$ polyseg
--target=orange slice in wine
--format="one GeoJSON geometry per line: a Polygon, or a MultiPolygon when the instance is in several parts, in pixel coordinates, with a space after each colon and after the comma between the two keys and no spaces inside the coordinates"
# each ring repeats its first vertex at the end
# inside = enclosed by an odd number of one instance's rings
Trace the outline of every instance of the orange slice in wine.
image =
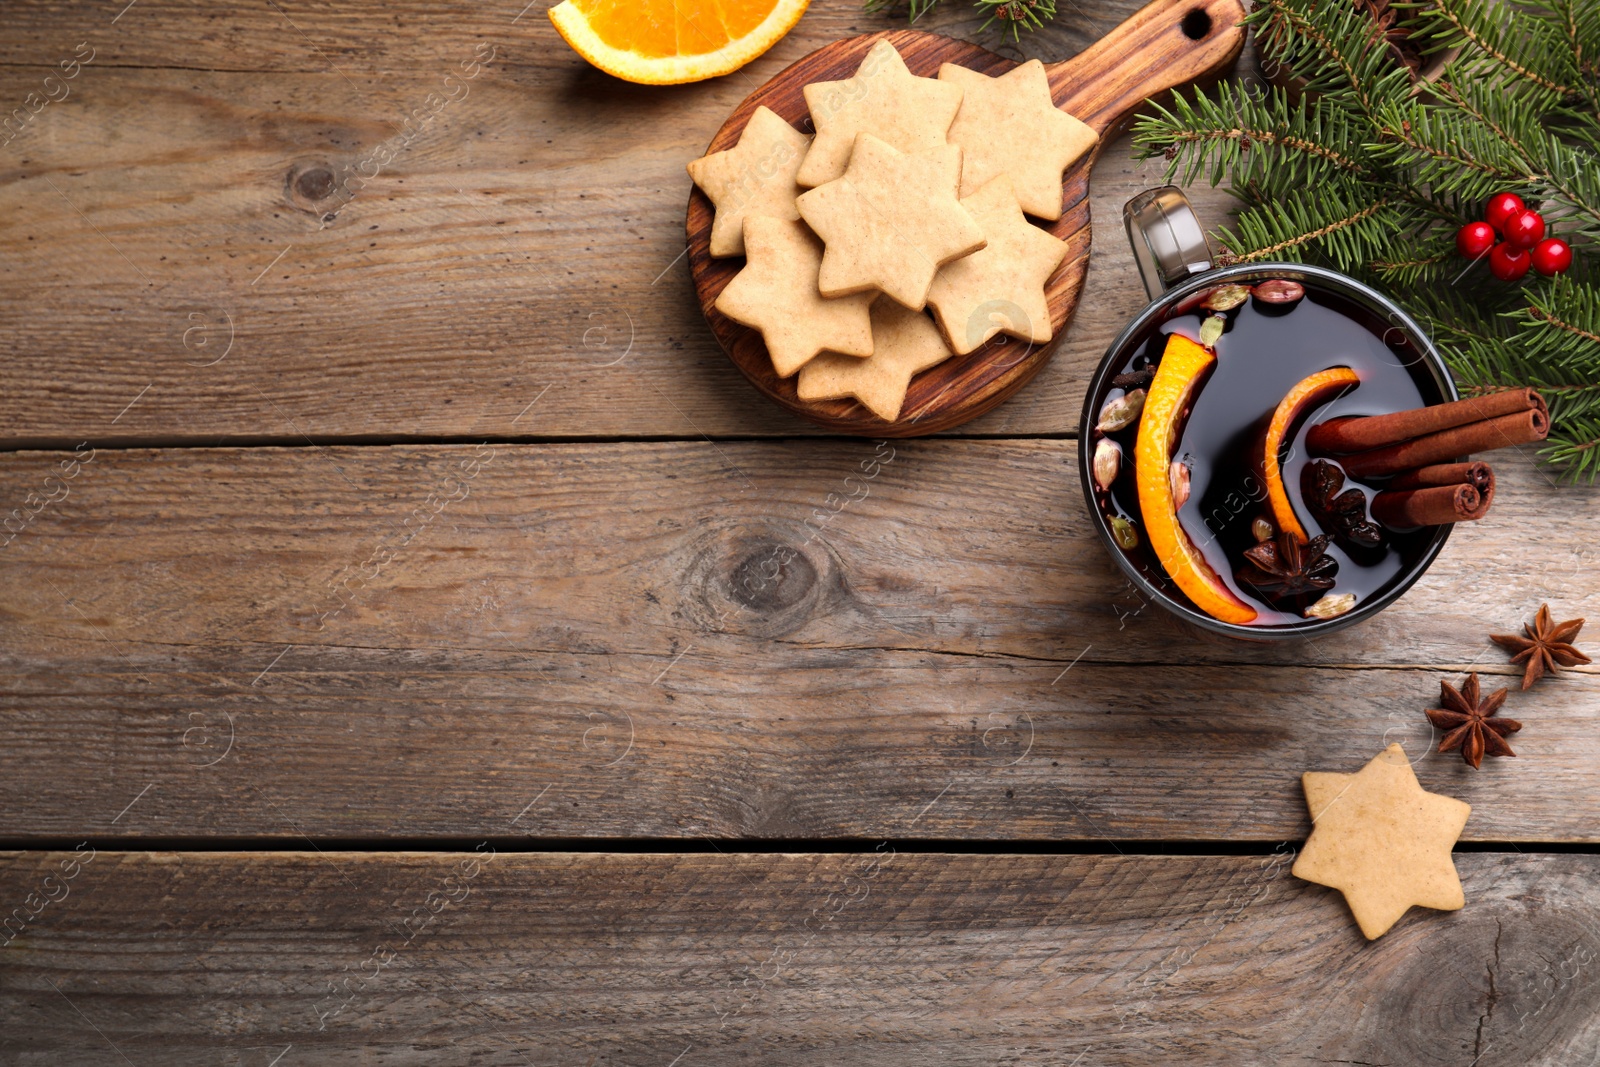
{"type": "Polygon", "coordinates": [[[1356,372],[1347,367],[1335,367],[1312,374],[1295,385],[1277,406],[1270,421],[1265,439],[1262,466],[1270,507],[1279,529],[1293,534],[1297,541],[1303,544],[1309,542],[1309,537],[1294,510],[1283,481],[1280,454],[1285,440],[1289,439],[1294,424],[1306,411],[1330,400],[1337,394],[1359,384],[1360,380],[1356,372]]]}
{"type": "Polygon", "coordinates": [[[1213,351],[1183,336],[1171,334],[1148,392],[1139,424],[1135,450],[1135,473],[1140,508],[1152,550],[1169,576],[1196,606],[1220,621],[1248,625],[1259,613],[1233,593],[1200,553],[1178,521],[1170,472],[1171,456],[1181,430],[1181,418],[1199,384],[1217,360],[1213,351]]]}

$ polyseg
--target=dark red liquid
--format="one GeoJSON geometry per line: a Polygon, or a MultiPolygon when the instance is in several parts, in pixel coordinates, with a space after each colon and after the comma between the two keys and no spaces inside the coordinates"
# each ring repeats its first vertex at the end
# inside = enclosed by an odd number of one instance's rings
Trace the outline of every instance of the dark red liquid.
{"type": "MultiPolygon", "coordinates": [[[[1332,367],[1347,366],[1360,376],[1360,385],[1302,416],[1280,454],[1286,490],[1309,536],[1329,533],[1306,505],[1301,489],[1301,470],[1310,460],[1302,443],[1310,425],[1340,415],[1377,415],[1414,408],[1439,400],[1438,389],[1408,336],[1353,302],[1307,285],[1306,297],[1289,306],[1267,304],[1253,298],[1226,314],[1227,329],[1214,346],[1217,362],[1197,392],[1172,457],[1186,459],[1191,469],[1191,494],[1177,515],[1188,536],[1231,590],[1259,612],[1253,626],[1284,627],[1306,624],[1303,610],[1324,594],[1320,591],[1293,598],[1269,597],[1235,577],[1246,549],[1256,544],[1251,522],[1272,516],[1257,460],[1268,421],[1281,400],[1303,378],[1332,367]]],[[[1397,580],[1424,553],[1435,531],[1426,528],[1407,532],[1385,531],[1384,546],[1366,551],[1330,544],[1327,551],[1339,564],[1331,594],[1355,593],[1356,609],[1397,580]]],[[[1123,447],[1120,473],[1108,492],[1099,495],[1104,512],[1130,519],[1140,543],[1125,555],[1159,588],[1178,601],[1188,601],[1151,552],[1138,503],[1133,463],[1138,422],[1106,435],[1123,447]]],[[[1213,312],[1196,311],[1172,316],[1143,338],[1135,338],[1118,372],[1135,371],[1158,362],[1171,332],[1198,340],[1201,321],[1213,312]]],[[[1110,387],[1109,373],[1102,394],[1094,398],[1094,412],[1126,390],[1110,387]]],[[[1370,500],[1375,490],[1349,479],[1344,488],[1359,487],[1370,500]]]]}

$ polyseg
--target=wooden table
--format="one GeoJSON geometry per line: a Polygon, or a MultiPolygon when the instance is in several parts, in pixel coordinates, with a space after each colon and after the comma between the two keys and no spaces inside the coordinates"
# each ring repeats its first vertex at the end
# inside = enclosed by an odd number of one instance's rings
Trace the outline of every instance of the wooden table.
{"type": "MultiPolygon", "coordinates": [[[[1079,316],[1044,374],[995,413],[940,438],[890,444],[828,437],[757,397],[716,347],[696,310],[681,256],[686,163],[751,87],[825,40],[891,24],[845,0],[819,0],[792,34],[743,73],[668,90],[623,85],[591,70],[560,43],[538,5],[452,2],[23,0],[0,10],[0,100],[24,115],[0,155],[0,503],[22,510],[0,555],[0,808],[6,852],[0,870],[0,1064],[639,1064],[1581,1064],[1600,1057],[1600,672],[1583,668],[1511,697],[1519,757],[1472,770],[1433,752],[1423,709],[1467,669],[1510,683],[1516,672],[1487,640],[1551,599],[1560,617],[1600,614],[1597,490],[1556,486],[1526,457],[1498,454],[1503,496],[1488,521],[1459,531],[1424,581],[1378,620],[1313,645],[1262,647],[1200,637],[1139,602],[1092,538],[1078,488],[1072,434],[1088,369],[1143,299],[1116,219],[1123,200],[1161,177],[1119,141],[1093,175],[1097,247],[1079,316]],[[1460,913],[1413,912],[1380,942],[1364,942],[1338,895],[1287,873],[1309,827],[1297,780],[1304,769],[1353,770],[1392,740],[1406,744],[1423,785],[1474,805],[1457,860],[1469,903],[1460,913]]],[[[1050,59],[1075,53],[1134,9],[1120,0],[1063,11],[1022,49],[1050,59]]],[[[931,26],[996,45],[955,2],[931,26]]],[[[1220,221],[1224,194],[1196,189],[1202,211],[1220,221]]]]}

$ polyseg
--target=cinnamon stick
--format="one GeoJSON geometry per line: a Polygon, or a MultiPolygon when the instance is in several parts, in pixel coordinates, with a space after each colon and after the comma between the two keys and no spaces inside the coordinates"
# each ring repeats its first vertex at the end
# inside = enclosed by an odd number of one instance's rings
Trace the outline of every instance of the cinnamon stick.
{"type": "Polygon", "coordinates": [[[1465,484],[1471,485],[1479,491],[1480,495],[1492,495],[1494,488],[1494,474],[1489,464],[1482,462],[1465,462],[1461,463],[1426,466],[1398,474],[1387,488],[1396,490],[1465,484]]]}
{"type": "Polygon", "coordinates": [[[1352,453],[1387,447],[1408,440],[1479,422],[1528,411],[1539,411],[1547,420],[1549,411],[1542,397],[1534,388],[1501,391],[1471,398],[1378,416],[1333,419],[1314,425],[1307,433],[1306,446],[1315,455],[1352,453]]]}
{"type": "Polygon", "coordinates": [[[1392,475],[1422,467],[1453,461],[1464,455],[1544,440],[1549,431],[1549,417],[1543,409],[1535,408],[1457,427],[1400,442],[1390,446],[1341,457],[1339,461],[1348,476],[1359,480],[1392,475]]]}
{"type": "Polygon", "coordinates": [[[1386,490],[1375,495],[1371,503],[1372,516],[1387,527],[1402,528],[1439,525],[1479,519],[1488,511],[1488,504],[1472,485],[1458,484],[1407,490],[1386,490]]]}

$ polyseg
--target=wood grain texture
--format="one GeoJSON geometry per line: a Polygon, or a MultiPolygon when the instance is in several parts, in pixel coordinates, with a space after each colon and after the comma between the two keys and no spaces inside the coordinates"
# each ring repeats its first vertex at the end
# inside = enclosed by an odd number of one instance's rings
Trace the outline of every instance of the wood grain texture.
{"type": "MultiPolygon", "coordinates": [[[[359,0],[207,10],[173,0],[141,0],[122,17],[86,1],[7,4],[0,16],[0,107],[19,106],[81,39],[96,51],[61,102],[46,105],[0,155],[0,443],[302,441],[321,437],[794,435],[819,430],[758,397],[731,365],[702,319],[682,254],[687,161],[699,155],[728,115],[756,86],[805,54],[842,37],[902,25],[903,16],[864,16],[856,0],[817,0],[792,34],[744,71],[706,83],[664,89],[626,85],[593,71],[561,42],[538,7],[514,23],[520,5],[400,2],[378,12],[359,0]],[[406,117],[454,88],[480,43],[495,50],[465,94],[423,122],[406,117]],[[316,199],[302,195],[300,177],[330,173],[333,191],[316,199]],[[535,413],[526,405],[550,386],[535,413]]],[[[1161,163],[1134,164],[1125,139],[1103,151],[1089,194],[1104,229],[1073,327],[1030,388],[968,428],[983,433],[1060,432],[1075,425],[1086,375],[1144,297],[1116,220],[1126,198],[1160,181],[1161,163]]],[[[918,25],[981,42],[1010,58],[1071,56],[1114,28],[1140,5],[1126,0],[1073,11],[1013,49],[964,5],[948,5],[918,25]]],[[[1222,190],[1196,189],[1204,217],[1220,222],[1230,202],[1222,190]]]]}
{"type": "MultiPolygon", "coordinates": [[[[1600,614],[1590,530],[1600,518],[1600,490],[1554,488],[1528,466],[1500,459],[1499,501],[1488,519],[1458,533],[1422,583],[1378,619],[1311,645],[1259,646],[1189,633],[1123,586],[1087,524],[1069,442],[837,442],[422,447],[99,452],[0,554],[1,742],[12,756],[0,792],[10,834],[258,835],[879,836],[886,808],[950,789],[913,831],[929,838],[1291,839],[1306,830],[1296,777],[1304,769],[1352,770],[1392,740],[1423,757],[1432,736],[1421,711],[1468,668],[1504,685],[1518,675],[1486,634],[1511,629],[1550,596],[1560,617],[1600,614]]],[[[1596,741],[1600,671],[1586,667],[1511,697],[1519,756],[1473,773],[1452,756],[1419,759],[1423,784],[1474,803],[1469,840],[1594,841],[1600,818],[1596,741]]],[[[0,462],[3,500],[38,489],[62,455],[30,453],[0,462]]]]}
{"type": "MultiPolygon", "coordinates": [[[[1458,913],[1413,911],[1376,944],[1360,938],[1336,893],[1290,877],[1291,850],[1253,858],[918,855],[881,850],[862,854],[732,856],[461,854],[96,854],[0,955],[0,1054],[8,1064],[55,1063],[271,1064],[491,1065],[639,1064],[914,1065],[937,1059],[954,1065],[1231,1063],[1299,1067],[1336,1063],[1503,1067],[1570,1067],[1600,1056],[1600,859],[1587,855],[1458,854],[1468,905],[1458,913]]],[[[0,900],[21,902],[61,868],[61,854],[5,857],[0,900]]]]}
{"type": "MultiPolygon", "coordinates": [[[[1504,459],[1496,514],[1455,538],[1426,580],[1376,622],[1311,647],[1246,647],[1187,632],[1132,597],[1092,538],[1066,440],[929,442],[701,441],[819,431],[752,394],[706,330],[681,259],[685,164],[759,83],[826,42],[902,24],[822,0],[772,52],[733,77],[662,91],[599,76],[561,44],[539,10],[451,0],[291,0],[198,7],[187,0],[17,0],[0,9],[0,111],[19,105],[82,40],[96,56],[0,153],[0,447],[87,442],[83,453],[0,455],[0,810],[10,842],[256,837],[308,852],[190,853],[0,854],[0,1064],[414,1065],[999,1064],[1578,1064],[1600,1055],[1595,855],[1461,855],[1469,908],[1449,915],[1413,914],[1377,945],[1365,945],[1333,892],[1288,877],[1289,848],[1261,856],[508,854],[475,865],[462,854],[321,851],[306,836],[478,840],[651,837],[684,851],[733,837],[1083,841],[1299,841],[1308,829],[1296,779],[1307,766],[1349,770],[1392,739],[1423,753],[1427,698],[1470,665],[1513,681],[1486,631],[1508,629],[1554,592],[1559,615],[1600,614],[1594,564],[1595,490],[1557,490],[1530,466],[1504,459]],[[361,441],[430,437],[692,437],[690,442],[305,448],[307,435],[361,441]],[[466,95],[423,115],[483,44],[493,49],[466,95]],[[110,449],[131,442],[296,444],[293,448],[110,449]]],[[[1520,756],[1471,772],[1450,758],[1419,759],[1423,784],[1473,802],[1470,840],[1595,842],[1600,671],[1588,668],[1511,696],[1520,756]]],[[[1120,236],[1103,234],[1071,330],[1030,387],[965,429],[996,435],[1069,432],[1089,369],[1144,297],[1120,236]]],[[[968,4],[947,4],[918,26],[995,45],[1009,59],[1079,54],[1136,10],[1133,1],[1072,7],[1018,50],[997,42],[968,4]]],[[[1087,193],[1100,220],[1161,175],[1110,143],[1087,193]]],[[[1219,221],[1227,195],[1200,188],[1197,206],[1219,221]]]]}
{"type": "MultiPolygon", "coordinates": [[[[913,378],[899,417],[890,423],[853,400],[804,400],[797,393],[797,378],[779,378],[758,331],[730,320],[715,307],[715,300],[743,265],[743,257],[714,259],[709,252],[714,208],[698,188],[691,191],[686,216],[689,267],[703,314],[724,350],[752,385],[785,408],[837,432],[872,436],[909,437],[947,431],[992,410],[1032,379],[1047,362],[1073,316],[1087,271],[1090,247],[1088,189],[1090,169],[1114,129],[1121,127],[1148,98],[1161,98],[1177,87],[1215,78],[1235,62],[1244,44],[1244,31],[1237,27],[1245,12],[1236,0],[1155,0],[1077,59],[1047,66],[1056,104],[1094,129],[1103,139],[1064,173],[1062,217],[1041,227],[1068,245],[1066,258],[1044,285],[1053,341],[1041,345],[999,334],[972,353],[953,357],[913,378]],[[1183,31],[1183,20],[1198,11],[1206,24],[1197,41],[1183,31]]],[[[711,141],[706,154],[734,148],[755,108],[765,106],[801,130],[813,129],[802,91],[807,84],[851,78],[874,43],[889,39],[913,74],[935,78],[942,64],[953,63],[998,78],[1018,64],[968,42],[920,31],[900,30],[850,38],[833,43],[796,62],[745,99],[711,141]]]]}

